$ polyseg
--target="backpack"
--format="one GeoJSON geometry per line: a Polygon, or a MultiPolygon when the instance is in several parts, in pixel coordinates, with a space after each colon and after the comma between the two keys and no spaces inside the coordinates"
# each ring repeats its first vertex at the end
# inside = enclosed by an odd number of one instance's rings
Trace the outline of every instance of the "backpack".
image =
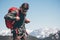
{"type": "MultiPolygon", "coordinates": [[[[13,29],[13,26],[15,22],[15,20],[10,20],[5,18],[5,23],[7,28],[9,29],[13,29]]],[[[9,12],[13,11],[18,10],[17,8],[13,7],[12,6],[9,10],[9,12]]],[[[16,16],[19,16],[19,13],[17,13],[16,16]]],[[[10,14],[11,14],[11,13],[10,12],[10,14]]],[[[6,15],[7,15],[7,14],[6,13],[6,15]]]]}

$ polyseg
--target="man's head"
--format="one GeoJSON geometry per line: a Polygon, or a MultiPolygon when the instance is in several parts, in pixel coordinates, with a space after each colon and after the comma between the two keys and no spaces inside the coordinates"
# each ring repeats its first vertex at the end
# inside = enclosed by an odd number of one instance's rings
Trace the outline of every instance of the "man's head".
{"type": "Polygon", "coordinates": [[[21,6],[23,12],[27,12],[27,11],[29,8],[29,4],[27,3],[23,3],[21,6]]]}

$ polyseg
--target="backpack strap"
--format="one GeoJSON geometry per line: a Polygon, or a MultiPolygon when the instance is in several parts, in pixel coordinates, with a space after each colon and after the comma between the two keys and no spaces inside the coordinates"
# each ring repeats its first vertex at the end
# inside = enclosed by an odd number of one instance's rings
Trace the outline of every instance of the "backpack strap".
{"type": "Polygon", "coordinates": [[[21,15],[19,14],[19,10],[15,11],[17,12],[16,16],[17,16],[21,15]]]}

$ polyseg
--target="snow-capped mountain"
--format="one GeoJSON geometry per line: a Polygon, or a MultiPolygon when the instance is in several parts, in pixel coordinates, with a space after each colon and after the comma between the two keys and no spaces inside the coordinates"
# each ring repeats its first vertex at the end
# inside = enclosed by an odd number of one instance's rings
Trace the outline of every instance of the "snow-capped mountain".
{"type": "Polygon", "coordinates": [[[11,35],[11,30],[9,29],[5,30],[1,30],[0,33],[1,36],[11,36],[12,34],[11,35]]]}
{"type": "Polygon", "coordinates": [[[29,34],[34,31],[32,30],[26,29],[27,33],[29,34]]]}
{"type": "Polygon", "coordinates": [[[49,37],[51,33],[52,35],[56,34],[59,30],[56,28],[44,28],[35,30],[29,34],[38,38],[42,38],[49,37]]]}
{"type": "MultiPolygon", "coordinates": [[[[59,30],[56,28],[39,28],[41,29],[34,30],[30,30],[26,29],[27,33],[32,36],[39,38],[43,38],[51,36],[49,35],[52,34],[52,35],[57,33],[59,30]]],[[[0,31],[0,35],[5,36],[12,36],[11,32],[12,31],[8,29],[6,30],[2,30],[0,31]]]]}
{"type": "MultiPolygon", "coordinates": [[[[12,30],[8,29],[6,30],[0,30],[0,35],[3,36],[12,36],[11,31],[12,30]]],[[[29,34],[34,30],[30,30],[26,29],[27,33],[29,34]]]]}

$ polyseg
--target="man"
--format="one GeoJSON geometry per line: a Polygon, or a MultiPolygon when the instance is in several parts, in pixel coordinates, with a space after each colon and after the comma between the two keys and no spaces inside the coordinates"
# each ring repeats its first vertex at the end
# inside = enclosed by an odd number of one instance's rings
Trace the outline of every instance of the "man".
{"type": "Polygon", "coordinates": [[[26,40],[26,38],[25,33],[26,35],[25,23],[29,23],[30,22],[27,18],[26,20],[26,13],[29,8],[29,4],[27,3],[23,3],[21,7],[17,10],[11,11],[13,12],[9,11],[10,15],[9,13],[8,16],[6,15],[5,18],[6,20],[8,18],[9,20],[13,20],[12,25],[13,23],[13,29],[12,27],[13,32],[12,30],[13,36],[13,40],[22,40],[20,39],[24,38],[24,40],[26,40]],[[6,17],[6,16],[8,17],[6,19],[6,17]],[[11,12],[12,13],[10,13],[10,12],[11,12]]]}

